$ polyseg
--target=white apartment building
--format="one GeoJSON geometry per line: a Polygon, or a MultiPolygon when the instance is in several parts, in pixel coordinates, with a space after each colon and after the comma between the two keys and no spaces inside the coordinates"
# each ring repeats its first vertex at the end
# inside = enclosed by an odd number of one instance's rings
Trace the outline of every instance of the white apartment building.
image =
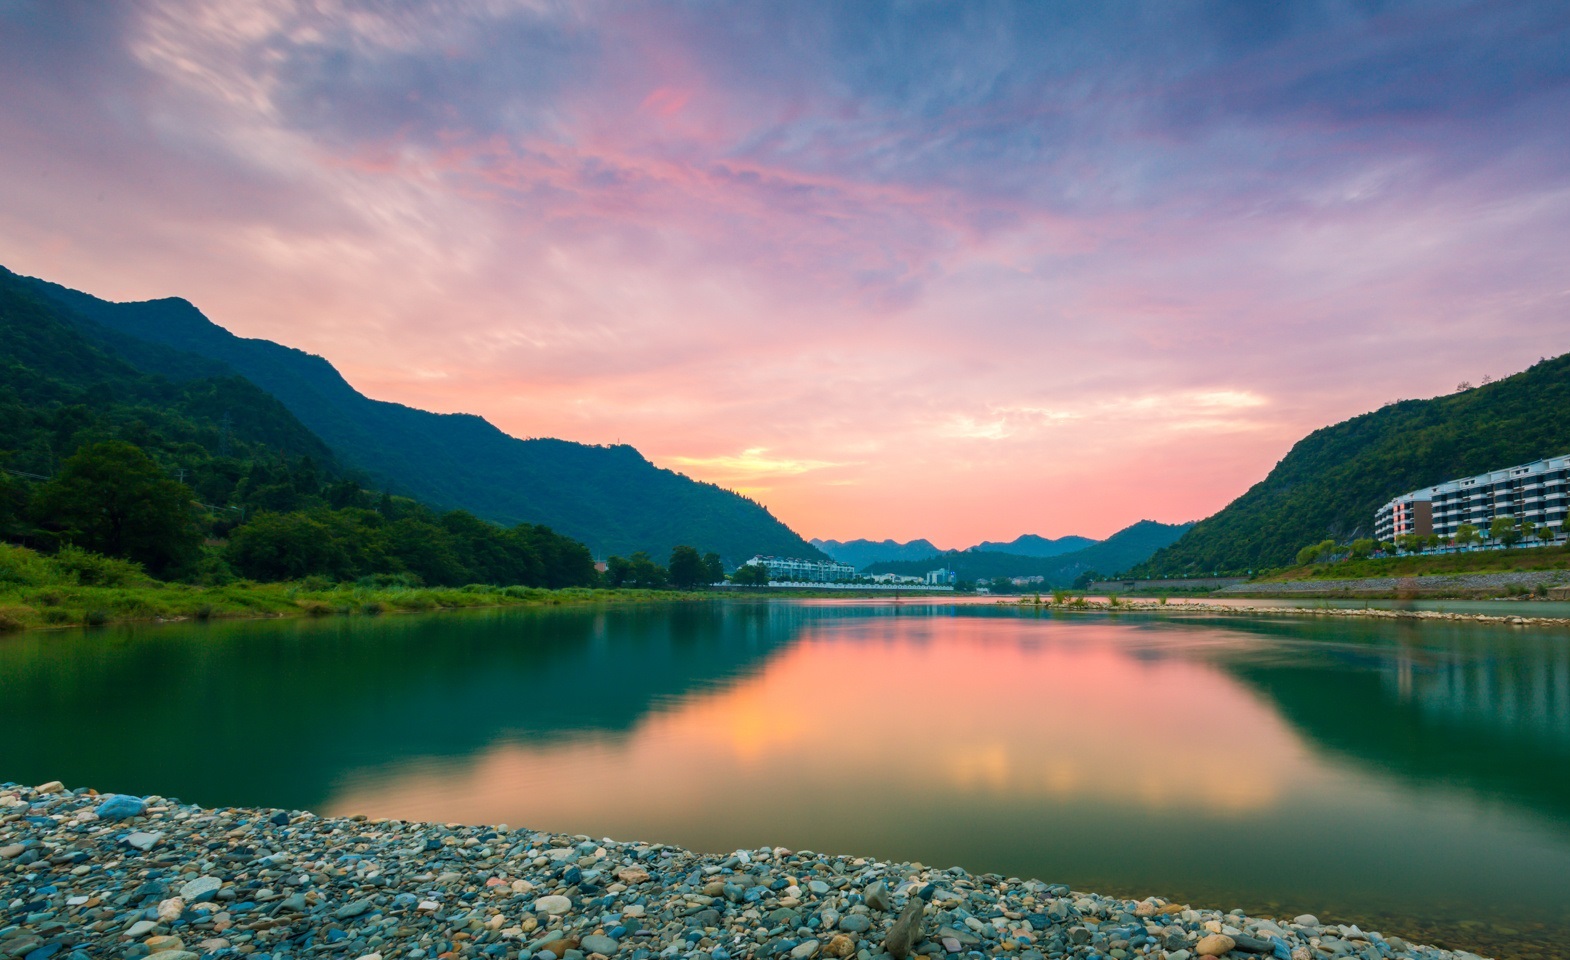
{"type": "Polygon", "coordinates": [[[1506,515],[1518,521],[1558,526],[1565,521],[1570,490],[1570,456],[1559,456],[1462,479],[1452,480],[1396,497],[1376,511],[1375,538],[1385,543],[1405,534],[1436,534],[1443,540],[1452,539],[1460,525],[1469,523],[1485,533],[1493,518],[1506,515]]]}
{"type": "Polygon", "coordinates": [[[767,569],[771,581],[794,582],[838,582],[856,578],[855,566],[835,561],[820,561],[804,559],[768,557],[759,555],[749,560],[743,565],[752,566],[762,565],[767,569]]]}

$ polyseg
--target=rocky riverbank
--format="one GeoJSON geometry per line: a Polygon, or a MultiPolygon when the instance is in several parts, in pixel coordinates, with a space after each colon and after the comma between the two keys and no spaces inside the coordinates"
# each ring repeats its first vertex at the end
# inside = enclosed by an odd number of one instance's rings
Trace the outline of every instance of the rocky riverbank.
{"type": "Polygon", "coordinates": [[[1506,572],[1438,574],[1341,579],[1272,580],[1231,584],[1215,591],[1215,595],[1229,597],[1341,597],[1372,598],[1421,597],[1444,598],[1495,598],[1561,588],[1570,580],[1570,571],[1556,569],[1506,572]]]}
{"type": "Polygon", "coordinates": [[[658,844],[624,843],[511,829],[344,818],[262,809],[206,809],[157,797],[103,796],[54,784],[0,788],[0,959],[64,960],[329,957],[357,960],[488,958],[547,960],[740,960],[744,958],[894,960],[917,956],[1187,960],[1222,957],[1280,960],[1477,960],[1472,954],[1417,945],[1306,916],[1275,920],[1189,907],[1157,898],[1135,901],[1071,891],[1063,885],[771,847],[710,856],[658,844]]]}
{"type": "Polygon", "coordinates": [[[1078,598],[1063,602],[1035,602],[1029,598],[1017,601],[1000,601],[1001,605],[1016,606],[1062,612],[1155,612],[1174,615],[1201,613],[1251,617],[1270,616],[1293,616],[1396,620],[1453,621],[1487,623],[1520,626],[1570,627],[1570,619],[1530,615],[1530,601],[1523,601],[1523,614],[1475,614],[1406,609],[1254,606],[1238,603],[1222,604],[1184,601],[1164,604],[1159,601],[1138,599],[1097,600],[1078,598]]]}

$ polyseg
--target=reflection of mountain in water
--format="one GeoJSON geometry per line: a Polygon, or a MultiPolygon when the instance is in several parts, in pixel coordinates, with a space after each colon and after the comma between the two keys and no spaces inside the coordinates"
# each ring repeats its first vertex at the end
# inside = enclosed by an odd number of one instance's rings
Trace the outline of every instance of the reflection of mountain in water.
{"type": "Polygon", "coordinates": [[[0,724],[14,731],[0,746],[0,779],[54,779],[118,791],[160,791],[205,803],[257,803],[300,808],[320,803],[342,772],[412,759],[465,757],[504,737],[536,739],[627,731],[653,706],[755,669],[770,652],[790,642],[812,611],[785,605],[694,604],[690,605],[275,624],[237,624],[136,630],[128,641],[101,634],[82,637],[31,636],[0,646],[0,724]],[[238,753],[250,763],[211,762],[212,756],[238,753]]]}
{"type": "Polygon", "coordinates": [[[1465,790],[1483,799],[1513,801],[1563,822],[1570,814],[1570,646],[1562,636],[1483,626],[1257,622],[1233,621],[1229,628],[1286,642],[1311,641],[1316,649],[1306,652],[1300,644],[1281,657],[1248,655],[1222,661],[1226,670],[1268,695],[1275,707],[1315,744],[1408,781],[1465,790]]]}

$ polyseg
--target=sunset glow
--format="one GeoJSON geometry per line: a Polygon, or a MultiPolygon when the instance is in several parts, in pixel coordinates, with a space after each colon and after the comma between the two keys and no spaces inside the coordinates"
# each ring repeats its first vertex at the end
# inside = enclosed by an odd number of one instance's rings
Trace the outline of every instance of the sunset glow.
{"type": "Polygon", "coordinates": [[[437,410],[477,412],[512,434],[634,445],[657,464],[752,495],[806,537],[930,538],[943,548],[1028,533],[1101,537],[1142,517],[1175,523],[1210,515],[1256,482],[1306,432],[1401,397],[1431,396],[1565,352],[1570,300],[1570,30],[1558,5],[1396,5],[1371,14],[1340,5],[633,4],[528,0],[413,5],[294,0],[156,0],[111,4],[7,1],[0,19],[0,265],[120,301],[182,295],[226,328],[323,354],[367,395],[437,410]]]}

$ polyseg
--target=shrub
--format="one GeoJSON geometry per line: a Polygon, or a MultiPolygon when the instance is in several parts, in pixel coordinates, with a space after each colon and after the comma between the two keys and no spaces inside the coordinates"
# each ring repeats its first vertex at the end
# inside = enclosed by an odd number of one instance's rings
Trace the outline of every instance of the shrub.
{"type": "Polygon", "coordinates": [[[299,603],[309,617],[324,617],[332,615],[334,611],[333,605],[317,600],[306,600],[299,603]]]}
{"type": "Polygon", "coordinates": [[[361,606],[361,613],[370,616],[377,616],[384,612],[384,608],[382,603],[378,601],[370,601],[361,606]]]}
{"type": "Polygon", "coordinates": [[[11,583],[27,586],[44,586],[61,582],[58,570],[48,559],[27,548],[0,543],[0,583],[11,583]]]}
{"type": "Polygon", "coordinates": [[[54,565],[63,572],[70,575],[76,583],[87,586],[123,587],[144,584],[150,579],[139,563],[103,556],[69,545],[61,548],[53,558],[54,565]]]}
{"type": "Polygon", "coordinates": [[[193,613],[194,618],[200,621],[208,621],[215,615],[215,608],[210,604],[203,604],[196,609],[193,613]]]}
{"type": "Polygon", "coordinates": [[[102,626],[108,623],[110,619],[110,613],[101,609],[94,609],[86,612],[84,616],[84,622],[90,626],[102,626]]]}
{"type": "Polygon", "coordinates": [[[42,612],[42,618],[45,623],[55,625],[67,623],[72,620],[72,616],[70,612],[62,608],[57,607],[53,607],[42,612]]]}
{"type": "Polygon", "coordinates": [[[16,612],[9,610],[0,610],[0,634],[15,632],[24,629],[25,623],[16,612]]]}

